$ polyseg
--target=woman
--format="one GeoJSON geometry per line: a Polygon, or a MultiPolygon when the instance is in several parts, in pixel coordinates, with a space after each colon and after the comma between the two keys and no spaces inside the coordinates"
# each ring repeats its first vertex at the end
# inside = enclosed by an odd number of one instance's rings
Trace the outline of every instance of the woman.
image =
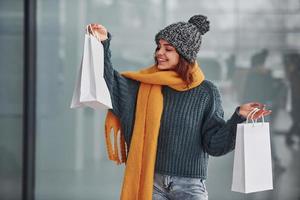
{"type": "Polygon", "coordinates": [[[202,200],[208,198],[205,183],[207,173],[208,155],[221,156],[233,150],[235,145],[236,125],[244,121],[246,116],[255,108],[261,109],[253,118],[256,119],[263,115],[267,115],[271,112],[265,109],[261,103],[249,103],[239,106],[227,122],[223,121],[223,111],[219,91],[213,83],[204,79],[204,75],[196,61],[196,57],[201,45],[202,35],[209,30],[209,23],[206,17],[201,15],[195,15],[187,22],[180,22],[169,25],[155,35],[155,39],[157,46],[155,53],[155,64],[138,72],[125,72],[121,74],[113,69],[110,59],[111,54],[109,48],[111,36],[107,31],[105,27],[99,24],[91,24],[92,30],[101,41],[104,47],[104,77],[110,91],[113,107],[108,113],[106,121],[107,144],[110,159],[121,162],[126,162],[125,175],[122,188],[121,199],[135,200],[162,199],[197,199],[202,200]],[[110,143],[108,133],[112,128],[115,132],[115,142],[117,131],[121,130],[122,161],[118,157],[118,150],[113,151],[110,143]],[[128,156],[124,157],[124,146],[123,139],[127,146],[128,156]]]}

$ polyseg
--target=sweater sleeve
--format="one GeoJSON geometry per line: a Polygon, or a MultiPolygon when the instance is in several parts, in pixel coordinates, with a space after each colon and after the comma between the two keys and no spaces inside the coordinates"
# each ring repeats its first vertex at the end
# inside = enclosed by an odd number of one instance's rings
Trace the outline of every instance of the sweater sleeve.
{"type": "Polygon", "coordinates": [[[231,151],[235,148],[236,130],[237,124],[245,121],[245,118],[238,113],[240,107],[237,107],[235,111],[231,117],[227,122],[224,119],[224,112],[221,104],[221,97],[219,91],[217,87],[211,83],[211,95],[210,108],[208,116],[204,123],[202,135],[202,140],[204,149],[209,155],[216,156],[226,155],[225,154],[231,151]]]}
{"type": "Polygon", "coordinates": [[[113,109],[110,110],[118,117],[122,120],[126,114],[126,110],[128,109],[132,109],[131,103],[133,105],[135,100],[138,88],[138,82],[127,78],[123,76],[117,71],[113,68],[111,60],[110,42],[111,38],[111,34],[109,32],[108,35],[108,39],[102,41],[103,46],[104,50],[104,78],[105,80],[111,96],[112,105],[113,109]]]}

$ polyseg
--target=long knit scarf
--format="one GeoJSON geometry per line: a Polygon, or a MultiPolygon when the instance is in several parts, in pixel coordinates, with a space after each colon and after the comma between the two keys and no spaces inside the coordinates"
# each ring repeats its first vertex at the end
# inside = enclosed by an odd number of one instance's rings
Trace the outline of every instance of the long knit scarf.
{"type": "Polygon", "coordinates": [[[125,72],[121,74],[128,78],[136,80],[141,82],[138,92],[134,126],[128,155],[126,155],[126,146],[123,134],[121,128],[120,120],[113,113],[109,111],[106,118],[105,129],[106,142],[109,159],[114,161],[118,164],[126,162],[126,166],[121,195],[121,200],[152,200],[154,170],[156,157],[156,153],[161,117],[163,109],[163,97],[161,89],[164,84],[178,91],[184,91],[199,86],[204,79],[204,75],[196,62],[192,68],[192,72],[194,80],[188,88],[186,82],[181,79],[175,71],[159,71],[155,65],[142,70],[138,72],[125,72]],[[114,149],[112,146],[110,139],[110,133],[113,128],[114,136],[114,149]],[[118,133],[120,135],[121,160],[119,157],[118,138],[118,133]]]}

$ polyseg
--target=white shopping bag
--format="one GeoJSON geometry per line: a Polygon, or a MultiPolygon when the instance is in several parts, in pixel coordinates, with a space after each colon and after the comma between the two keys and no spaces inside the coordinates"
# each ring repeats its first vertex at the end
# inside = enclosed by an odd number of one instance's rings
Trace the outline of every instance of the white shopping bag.
{"type": "MultiPolygon", "coordinates": [[[[233,175],[232,184],[232,191],[244,193],[248,193],[269,190],[273,189],[272,165],[271,154],[270,138],[269,123],[265,122],[263,118],[263,122],[252,121],[252,123],[248,123],[248,117],[251,115],[248,115],[246,123],[238,124],[237,128],[236,143],[234,155],[233,175]]],[[[251,114],[252,117],[259,109],[255,109],[251,114]]]]}
{"type": "Polygon", "coordinates": [[[70,108],[75,108],[88,106],[94,109],[99,109],[112,108],[111,97],[105,81],[103,77],[104,69],[104,52],[102,43],[98,41],[95,37],[87,33],[85,34],[84,49],[81,64],[79,69],[75,87],[71,104],[70,108]]]}

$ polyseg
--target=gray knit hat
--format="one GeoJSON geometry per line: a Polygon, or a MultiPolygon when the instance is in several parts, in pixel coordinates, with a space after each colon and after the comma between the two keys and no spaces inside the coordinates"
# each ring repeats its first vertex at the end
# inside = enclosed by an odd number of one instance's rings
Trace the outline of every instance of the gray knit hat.
{"type": "Polygon", "coordinates": [[[160,39],[164,39],[173,46],[174,46],[180,55],[184,57],[187,61],[191,63],[196,60],[197,54],[200,48],[202,37],[209,29],[209,22],[206,16],[200,15],[195,15],[189,19],[188,22],[180,22],[174,23],[166,27],[162,30],[157,33],[155,37],[155,41],[157,45],[160,39]]]}

